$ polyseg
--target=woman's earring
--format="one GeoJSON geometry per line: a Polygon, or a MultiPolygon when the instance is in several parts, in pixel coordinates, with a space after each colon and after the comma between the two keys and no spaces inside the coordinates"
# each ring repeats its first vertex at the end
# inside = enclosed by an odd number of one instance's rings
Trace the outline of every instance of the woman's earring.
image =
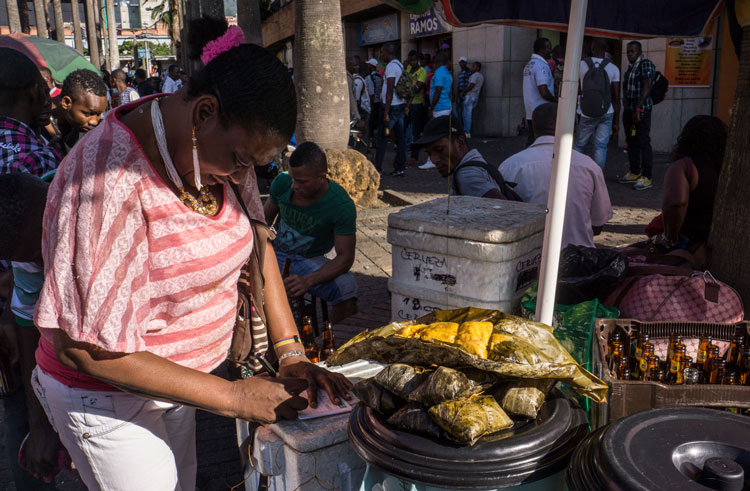
{"type": "Polygon", "coordinates": [[[198,155],[197,140],[195,133],[195,129],[193,126],[192,131],[192,151],[193,161],[194,179],[194,183],[197,190],[200,191],[202,187],[198,155]]]}

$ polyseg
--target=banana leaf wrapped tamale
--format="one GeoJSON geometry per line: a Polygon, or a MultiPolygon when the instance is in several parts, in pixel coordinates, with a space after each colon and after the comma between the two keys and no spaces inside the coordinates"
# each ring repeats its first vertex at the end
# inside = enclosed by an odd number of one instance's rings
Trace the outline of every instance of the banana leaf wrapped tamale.
{"type": "Polygon", "coordinates": [[[385,368],[375,376],[374,381],[378,384],[401,398],[409,400],[412,393],[428,378],[429,374],[423,369],[400,363],[395,363],[385,368]]]}
{"type": "MultiPolygon", "coordinates": [[[[397,362],[422,366],[437,365],[460,369],[472,367],[508,378],[560,380],[568,384],[578,392],[597,402],[603,402],[608,388],[605,383],[578,365],[575,361],[553,336],[551,327],[492,310],[467,308],[454,310],[438,311],[413,321],[396,322],[375,330],[362,332],[353,338],[327,360],[328,365],[335,366],[362,359],[388,364],[397,362]],[[434,322],[492,322],[494,334],[506,336],[495,340],[504,341],[500,353],[495,350],[488,353],[489,358],[496,357],[500,360],[485,359],[468,352],[459,345],[438,340],[427,341],[393,335],[408,325],[427,324],[434,322]],[[514,342],[520,354],[513,357],[508,355],[514,342]]],[[[492,337],[489,344],[492,348],[492,337]]]]}
{"type": "Polygon", "coordinates": [[[495,398],[500,404],[502,408],[506,413],[531,419],[535,419],[545,402],[546,394],[554,383],[546,380],[520,380],[516,382],[498,389],[495,393],[495,398]]]}
{"type": "Polygon", "coordinates": [[[401,430],[418,433],[440,439],[441,433],[440,427],[433,421],[426,407],[416,403],[410,403],[400,409],[387,420],[389,424],[401,430]]]}
{"type": "Polygon", "coordinates": [[[429,409],[429,414],[436,423],[453,439],[458,443],[472,445],[481,437],[513,426],[513,422],[498,404],[494,397],[477,395],[464,399],[451,400],[434,406],[429,409]]]}
{"type": "Polygon", "coordinates": [[[469,379],[464,373],[447,367],[440,367],[431,373],[427,380],[418,387],[410,396],[410,400],[418,402],[427,406],[432,406],[448,400],[455,399],[464,398],[482,391],[482,386],[469,379]]]}
{"type": "Polygon", "coordinates": [[[488,343],[493,331],[493,324],[490,322],[477,322],[469,321],[462,323],[459,327],[455,342],[461,346],[468,353],[473,354],[482,358],[487,358],[488,353],[487,348],[488,343]]]}
{"type": "Polygon", "coordinates": [[[365,405],[387,416],[393,414],[397,409],[405,404],[403,400],[375,382],[373,378],[369,378],[361,381],[354,385],[351,390],[354,395],[365,405]]]}
{"type": "Polygon", "coordinates": [[[437,322],[429,325],[420,333],[419,338],[424,341],[440,341],[448,343],[452,343],[455,341],[459,326],[457,323],[451,322],[437,322]]]}

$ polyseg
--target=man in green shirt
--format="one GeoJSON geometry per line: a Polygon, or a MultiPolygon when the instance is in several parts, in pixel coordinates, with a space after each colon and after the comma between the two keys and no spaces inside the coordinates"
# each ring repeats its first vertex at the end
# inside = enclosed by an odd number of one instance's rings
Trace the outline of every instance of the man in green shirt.
{"type": "MultiPolygon", "coordinates": [[[[407,106],[406,113],[410,120],[410,126],[411,138],[408,137],[408,130],[407,133],[407,148],[411,147],[411,142],[415,141],[420,138],[427,121],[427,111],[424,102],[425,85],[427,77],[427,72],[421,63],[424,59],[424,55],[413,49],[409,54],[406,70],[411,76],[415,83],[416,87],[416,93],[407,106]]],[[[416,151],[412,150],[410,163],[415,165],[418,158],[418,148],[416,151]]]]}
{"type": "Polygon", "coordinates": [[[327,178],[327,163],[326,156],[319,146],[311,142],[304,142],[291,155],[289,172],[280,174],[272,183],[269,197],[264,206],[266,222],[271,226],[279,217],[276,224],[277,236],[273,244],[281,271],[287,258],[291,260],[291,274],[284,281],[288,296],[300,296],[308,292],[325,300],[332,305],[331,321],[335,324],[356,312],[357,287],[353,276],[348,272],[354,262],[356,239],[356,208],[348,194],[341,186],[327,178]],[[326,256],[335,249],[335,258],[329,260],[326,256]]]}

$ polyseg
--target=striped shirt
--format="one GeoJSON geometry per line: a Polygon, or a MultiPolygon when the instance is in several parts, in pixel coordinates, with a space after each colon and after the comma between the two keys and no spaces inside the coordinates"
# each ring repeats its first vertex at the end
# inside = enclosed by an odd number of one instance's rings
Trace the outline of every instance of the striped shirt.
{"type": "MultiPolygon", "coordinates": [[[[128,353],[147,351],[184,366],[206,372],[211,371],[225,359],[230,344],[237,303],[237,282],[241,267],[248,259],[252,246],[252,229],[231,188],[225,187],[223,207],[215,217],[203,216],[187,208],[162,180],[143,153],[133,135],[118,119],[124,111],[119,107],[101,124],[84,137],[62,163],[50,188],[44,217],[43,250],[46,277],[35,314],[35,323],[39,327],[48,352],[55,329],[61,329],[73,340],[93,344],[107,351],[128,353]]],[[[260,216],[260,205],[254,173],[250,172],[242,190],[252,216],[260,216]]]]}

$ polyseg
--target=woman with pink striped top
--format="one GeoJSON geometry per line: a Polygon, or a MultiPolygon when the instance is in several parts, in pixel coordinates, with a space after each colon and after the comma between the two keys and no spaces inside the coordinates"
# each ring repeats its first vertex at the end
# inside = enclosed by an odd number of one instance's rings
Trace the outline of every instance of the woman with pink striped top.
{"type": "MultiPolygon", "coordinates": [[[[238,273],[252,251],[253,231],[239,201],[243,199],[251,216],[263,217],[252,165],[266,165],[290,139],[296,123],[296,99],[293,85],[285,67],[262,47],[243,43],[241,29],[227,27],[225,20],[201,19],[191,25],[190,54],[204,63],[184,88],[169,96],[154,96],[114,110],[99,127],[87,134],[64,160],[50,188],[44,219],[43,251],[46,277],[34,318],[41,332],[34,382],[37,394],[89,489],[188,490],[195,489],[195,406],[222,415],[264,423],[293,418],[309,403],[298,394],[307,387],[314,406],[317,387],[325,388],[332,399],[347,397],[348,381],[308,362],[299,343],[284,342],[275,350],[280,362],[279,378],[256,376],[232,382],[208,374],[226,358],[236,315],[238,273]],[[241,185],[242,196],[235,195],[228,181],[241,185]]],[[[274,254],[269,244],[264,269],[267,324],[271,343],[297,334],[274,254]]]]}

